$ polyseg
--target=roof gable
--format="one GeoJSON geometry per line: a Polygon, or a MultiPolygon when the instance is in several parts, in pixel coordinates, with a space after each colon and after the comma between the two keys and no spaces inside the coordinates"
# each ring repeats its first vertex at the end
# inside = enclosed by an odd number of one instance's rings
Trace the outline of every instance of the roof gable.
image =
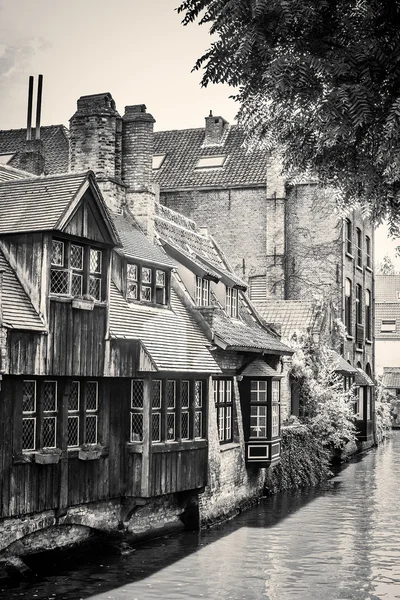
{"type": "Polygon", "coordinates": [[[110,243],[119,244],[119,240],[104,202],[98,189],[91,172],[41,177],[34,177],[0,183],[0,234],[17,233],[24,233],[36,231],[64,231],[78,209],[84,195],[90,187],[91,193],[91,206],[101,214],[103,223],[110,239],[110,243]]]}
{"type": "Polygon", "coordinates": [[[68,234],[86,238],[97,242],[115,245],[115,234],[114,227],[110,228],[109,217],[105,218],[104,211],[102,213],[98,199],[92,188],[89,187],[84,193],[74,212],[64,227],[63,232],[68,234]]]}

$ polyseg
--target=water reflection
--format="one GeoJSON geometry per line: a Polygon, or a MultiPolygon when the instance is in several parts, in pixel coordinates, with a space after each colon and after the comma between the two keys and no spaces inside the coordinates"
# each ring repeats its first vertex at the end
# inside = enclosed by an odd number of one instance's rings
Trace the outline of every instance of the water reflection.
{"type": "Polygon", "coordinates": [[[18,588],[4,590],[0,596],[9,600],[18,599],[101,600],[175,600],[179,599],[240,600],[361,600],[400,599],[400,548],[396,535],[400,501],[398,482],[400,478],[400,431],[387,444],[345,467],[336,478],[320,488],[276,496],[265,500],[261,505],[218,528],[198,534],[188,533],[144,545],[128,556],[85,557],[86,564],[56,565],[51,575],[30,584],[24,583],[18,588]]]}

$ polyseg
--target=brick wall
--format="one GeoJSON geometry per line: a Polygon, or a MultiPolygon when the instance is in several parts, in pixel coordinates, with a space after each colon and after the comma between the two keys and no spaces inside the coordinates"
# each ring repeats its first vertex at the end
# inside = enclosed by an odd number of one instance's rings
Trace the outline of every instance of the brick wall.
{"type": "Polygon", "coordinates": [[[246,280],[251,276],[260,275],[266,276],[266,212],[265,207],[266,199],[265,188],[249,188],[247,189],[213,190],[196,190],[185,192],[161,192],[160,198],[162,204],[181,213],[197,222],[201,226],[207,226],[209,232],[216,240],[223,250],[235,272],[246,280]]]}

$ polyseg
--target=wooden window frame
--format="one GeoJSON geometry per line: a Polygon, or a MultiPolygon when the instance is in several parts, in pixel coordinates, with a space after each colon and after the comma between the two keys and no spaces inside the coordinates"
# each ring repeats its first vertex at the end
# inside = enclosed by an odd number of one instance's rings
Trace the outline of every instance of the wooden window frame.
{"type": "Polygon", "coordinates": [[[372,262],[371,259],[371,239],[368,235],[366,236],[365,237],[365,243],[366,249],[365,253],[366,261],[366,267],[370,269],[371,267],[372,262]]]}
{"type": "Polygon", "coordinates": [[[220,444],[230,443],[233,442],[233,408],[234,404],[233,389],[233,379],[213,378],[213,392],[214,402],[216,409],[217,423],[219,440],[220,444]]]}
{"type": "Polygon", "coordinates": [[[345,221],[345,235],[346,253],[352,256],[353,249],[352,236],[352,223],[351,221],[348,217],[345,221]]]}
{"type": "Polygon", "coordinates": [[[52,237],[50,245],[50,257],[49,294],[52,299],[70,297],[90,296],[96,302],[104,302],[107,298],[107,253],[106,249],[97,245],[88,244],[84,242],[56,237],[52,237]],[[67,274],[66,291],[59,292],[52,290],[52,274],[63,272],[67,274]],[[62,264],[52,262],[54,244],[63,244],[63,257],[62,264]],[[72,253],[73,248],[82,248],[82,261],[81,268],[77,267],[73,262],[72,253]],[[94,253],[100,253],[100,271],[96,271],[92,269],[93,262],[92,258],[94,253]],[[99,293],[96,297],[91,294],[91,286],[94,281],[98,281],[99,293]],[[78,293],[73,293],[74,278],[81,278],[81,285],[78,293]]]}
{"type": "Polygon", "coordinates": [[[357,253],[357,261],[356,263],[358,267],[362,268],[362,233],[361,229],[357,227],[356,229],[356,233],[357,253]]]}
{"type": "Polygon", "coordinates": [[[150,386],[150,440],[152,444],[164,444],[169,446],[178,443],[184,442],[189,444],[197,441],[206,439],[206,411],[207,407],[206,396],[207,387],[206,380],[186,377],[176,378],[170,376],[151,379],[150,386]],[[153,396],[155,388],[158,388],[156,404],[153,396]],[[172,404],[170,390],[174,387],[173,400],[172,404]],[[173,419],[173,433],[170,432],[173,419]],[[200,396],[196,391],[201,388],[200,396]],[[158,436],[154,435],[156,428],[158,436]],[[156,420],[158,423],[155,428],[156,420]]]}
{"type": "Polygon", "coordinates": [[[124,267],[125,289],[125,297],[128,302],[137,302],[148,305],[161,306],[169,306],[170,298],[170,274],[169,270],[152,265],[147,264],[136,261],[128,261],[124,267]],[[129,296],[129,286],[136,286],[136,297],[129,296]],[[136,267],[136,279],[129,276],[130,267],[136,267]],[[150,273],[149,281],[144,281],[143,274],[147,269],[150,273]],[[144,297],[144,289],[150,289],[150,300],[144,297]],[[162,273],[164,282],[162,284],[159,277],[162,273]],[[162,302],[158,301],[162,295],[162,302]]]}
{"type": "Polygon", "coordinates": [[[195,296],[195,304],[198,306],[210,306],[210,280],[196,275],[195,296]]]}
{"type": "Polygon", "coordinates": [[[55,449],[59,446],[59,403],[58,384],[57,380],[48,378],[43,379],[31,378],[24,378],[21,383],[20,391],[21,397],[21,411],[22,419],[21,438],[20,442],[21,446],[21,450],[24,454],[38,451],[44,449],[50,450],[55,449]],[[25,384],[27,383],[34,384],[34,410],[28,411],[24,410],[24,404],[25,384]],[[24,422],[29,421],[33,422],[34,426],[33,437],[33,447],[30,448],[24,447],[23,438],[24,422]],[[55,384],[55,408],[45,410],[45,404],[46,384],[55,384]],[[47,421],[53,421],[54,425],[53,429],[54,433],[54,444],[46,444],[45,441],[46,434],[45,427],[47,421]]]}
{"type": "Polygon", "coordinates": [[[226,295],[225,308],[228,315],[233,318],[238,318],[238,289],[230,286],[226,286],[226,295]]]}
{"type": "Polygon", "coordinates": [[[372,320],[371,301],[372,297],[370,289],[366,289],[365,292],[365,323],[366,339],[371,341],[372,337],[372,320]]]}
{"type": "MultiPolygon", "coordinates": [[[[99,380],[91,378],[85,379],[74,379],[73,377],[72,382],[78,383],[78,410],[72,410],[67,407],[68,415],[68,419],[78,419],[78,444],[74,445],[70,444],[69,436],[67,439],[67,450],[75,450],[83,446],[95,446],[101,443],[99,432],[101,431],[100,424],[101,396],[101,387],[99,384],[99,380]],[[95,384],[96,392],[96,409],[88,409],[88,389],[90,384],[95,384]],[[95,439],[88,440],[88,424],[89,420],[95,419],[95,439]]],[[[72,388],[69,393],[71,394],[72,388]]]]}

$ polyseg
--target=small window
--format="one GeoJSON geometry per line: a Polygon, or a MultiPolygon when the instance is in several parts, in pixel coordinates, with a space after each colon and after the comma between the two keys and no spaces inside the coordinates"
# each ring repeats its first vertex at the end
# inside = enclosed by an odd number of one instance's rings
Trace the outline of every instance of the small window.
{"type": "Polygon", "coordinates": [[[263,381],[251,380],[250,397],[250,438],[267,438],[267,382],[263,381]]]}
{"type": "Polygon", "coordinates": [[[238,290],[234,288],[226,286],[226,311],[229,316],[237,318],[238,314],[238,290]]]}
{"type": "Polygon", "coordinates": [[[197,306],[209,306],[209,280],[196,276],[196,294],[195,301],[197,306]]]}
{"type": "Polygon", "coordinates": [[[27,452],[37,450],[42,448],[53,449],[57,447],[57,416],[58,410],[57,387],[57,382],[45,380],[40,383],[35,380],[24,380],[22,383],[22,442],[21,446],[22,450],[27,452]]]}
{"type": "Polygon", "coordinates": [[[365,319],[366,335],[366,339],[371,340],[372,338],[372,327],[371,304],[371,294],[370,290],[366,290],[365,293],[365,319]]]}
{"type": "Polygon", "coordinates": [[[356,286],[356,318],[357,324],[361,325],[363,321],[362,318],[362,287],[359,283],[356,286]]]}
{"type": "Polygon", "coordinates": [[[219,380],[215,379],[213,382],[213,388],[214,402],[216,407],[219,438],[220,443],[232,442],[232,411],[233,405],[232,384],[232,380],[219,380]]]}
{"type": "Polygon", "coordinates": [[[351,336],[352,316],[352,283],[350,279],[346,278],[345,283],[345,325],[347,330],[347,334],[351,336]]]}
{"type": "Polygon", "coordinates": [[[130,424],[130,442],[139,442],[143,440],[143,419],[144,397],[144,384],[143,380],[135,379],[131,381],[131,401],[130,424]]]}
{"type": "Polygon", "coordinates": [[[152,410],[151,419],[151,436],[152,442],[161,442],[161,417],[162,395],[162,380],[153,380],[151,386],[151,406],[152,410]]]}
{"type": "Polygon", "coordinates": [[[346,238],[345,240],[346,248],[346,252],[351,255],[352,255],[352,224],[350,219],[346,219],[345,226],[345,234],[346,238]]]}
{"type": "Polygon", "coordinates": [[[143,302],[153,303],[165,306],[168,302],[168,276],[166,271],[154,268],[131,263],[126,264],[126,298],[129,300],[139,300],[143,302]]]}
{"type": "Polygon", "coordinates": [[[357,266],[361,268],[362,268],[362,235],[361,231],[358,227],[356,230],[357,251],[357,266]]]}
{"type": "Polygon", "coordinates": [[[277,380],[273,380],[272,383],[272,437],[278,437],[280,434],[280,382],[277,380]]]}
{"type": "Polygon", "coordinates": [[[366,262],[366,266],[369,268],[371,268],[372,261],[371,260],[371,241],[369,236],[366,236],[365,239],[365,244],[366,262]]]}
{"type": "Polygon", "coordinates": [[[226,158],[226,156],[207,156],[199,159],[197,163],[195,168],[197,169],[220,168],[224,165],[226,158]]]}
{"type": "Polygon", "coordinates": [[[153,155],[152,162],[152,168],[153,170],[157,170],[160,169],[164,161],[166,156],[165,154],[160,154],[162,155],[153,155]]]}
{"type": "Polygon", "coordinates": [[[0,164],[6,165],[7,164],[11,161],[15,154],[16,153],[11,153],[13,154],[0,154],[0,164]]]}
{"type": "Polygon", "coordinates": [[[93,445],[98,443],[99,419],[99,402],[98,381],[88,381],[82,382],[72,380],[68,398],[68,448],[74,448],[84,444],[91,444],[93,445]]]}
{"type": "Polygon", "coordinates": [[[381,325],[381,332],[383,332],[390,333],[388,332],[395,333],[396,331],[396,320],[394,319],[388,319],[386,320],[382,320],[381,325]]]}

